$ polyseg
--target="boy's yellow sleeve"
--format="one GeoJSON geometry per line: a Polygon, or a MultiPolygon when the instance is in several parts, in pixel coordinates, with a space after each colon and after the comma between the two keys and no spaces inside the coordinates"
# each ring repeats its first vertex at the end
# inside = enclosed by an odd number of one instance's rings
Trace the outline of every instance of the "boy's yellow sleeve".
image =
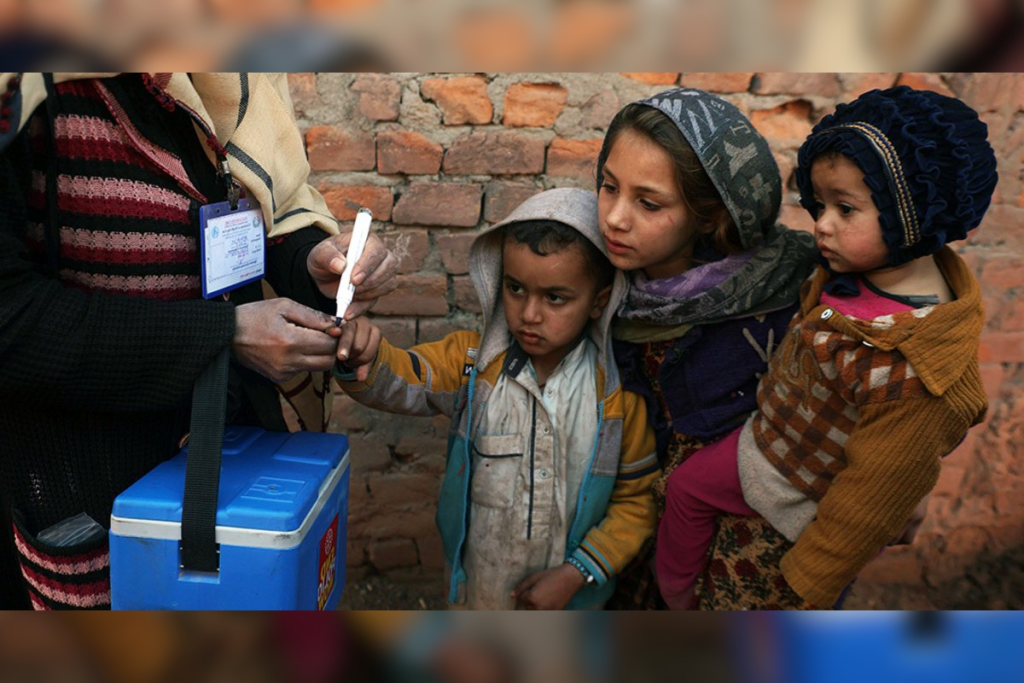
{"type": "Polygon", "coordinates": [[[366,382],[355,381],[354,375],[335,370],[335,375],[340,387],[355,400],[370,407],[391,412],[419,416],[443,414],[451,417],[454,413],[461,386],[465,378],[469,361],[469,350],[478,346],[479,334],[471,331],[457,331],[436,342],[417,346],[407,351],[395,348],[383,338],[366,382]]]}
{"type": "Polygon", "coordinates": [[[654,432],[648,423],[645,404],[636,394],[623,391],[625,409],[623,421],[622,448],[617,477],[604,519],[586,535],[580,547],[573,552],[573,556],[587,567],[600,585],[622,571],[639,552],[646,540],[655,533],[657,514],[651,486],[661,473],[656,451],[654,432]]]}

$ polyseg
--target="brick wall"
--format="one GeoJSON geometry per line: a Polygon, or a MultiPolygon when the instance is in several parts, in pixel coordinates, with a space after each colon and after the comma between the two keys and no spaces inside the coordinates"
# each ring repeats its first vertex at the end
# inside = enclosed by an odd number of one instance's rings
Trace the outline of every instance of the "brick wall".
{"type": "MultiPolygon", "coordinates": [[[[951,584],[978,563],[1024,546],[1024,256],[1022,165],[1024,150],[1024,75],[689,73],[601,74],[292,74],[292,96],[306,137],[314,181],[339,219],[351,221],[359,204],[373,209],[376,229],[401,257],[399,290],[378,302],[374,316],[390,340],[400,346],[436,340],[455,328],[479,326],[479,309],[467,275],[467,251],[475,231],[499,220],[528,195],[555,186],[594,186],[594,163],[606,125],[620,106],[678,83],[723,94],[747,114],[772,145],[787,188],[781,220],[792,227],[810,229],[810,217],[797,206],[793,176],[796,150],[815,122],[838,103],[872,88],[904,83],[957,95],[981,112],[1000,161],[1000,181],[993,206],[982,226],[960,250],[982,282],[988,317],[981,348],[982,373],[991,404],[988,417],[947,460],[917,544],[887,552],[864,572],[860,585],[897,589],[894,605],[915,604],[913,594],[951,584]]],[[[446,419],[405,418],[373,413],[339,395],[331,426],[352,436],[353,469],[348,558],[351,578],[378,571],[398,579],[436,576],[444,566],[433,520],[445,446],[446,419]]]]}

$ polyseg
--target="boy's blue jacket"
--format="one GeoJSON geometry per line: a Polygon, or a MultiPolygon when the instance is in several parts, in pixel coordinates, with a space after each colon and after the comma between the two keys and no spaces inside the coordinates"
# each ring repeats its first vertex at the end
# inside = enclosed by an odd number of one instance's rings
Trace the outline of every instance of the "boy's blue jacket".
{"type": "MultiPolygon", "coordinates": [[[[437,521],[451,578],[448,598],[451,603],[464,603],[466,574],[462,561],[467,532],[476,430],[496,383],[519,362],[525,363],[525,355],[511,341],[500,298],[502,238],[500,228],[512,222],[541,219],[553,220],[574,227],[604,251],[597,225],[596,195],[580,189],[549,190],[526,201],[505,220],[481,234],[471,247],[470,273],[484,311],[484,332],[458,331],[440,341],[401,351],[382,341],[368,379],[362,383],[339,373],[340,386],[358,402],[373,407],[411,415],[450,415],[452,419],[448,442],[448,458],[439,501],[437,521]]],[[[614,590],[614,579],[655,531],[656,514],[650,486],[660,473],[644,403],[637,395],[623,391],[610,344],[610,322],[626,288],[625,277],[617,272],[610,300],[601,318],[587,328],[598,352],[595,418],[599,426],[589,465],[576,502],[576,514],[567,539],[566,552],[585,566],[596,579],[576,593],[569,608],[600,608],[614,590]]],[[[522,433],[529,434],[535,425],[521,424],[522,433]]]]}

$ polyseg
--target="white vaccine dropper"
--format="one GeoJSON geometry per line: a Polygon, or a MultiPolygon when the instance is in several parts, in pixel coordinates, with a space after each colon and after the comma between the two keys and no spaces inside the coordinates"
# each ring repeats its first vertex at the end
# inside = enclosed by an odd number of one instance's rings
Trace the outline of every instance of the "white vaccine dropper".
{"type": "Polygon", "coordinates": [[[357,213],[351,239],[346,256],[346,265],[341,277],[336,299],[337,306],[335,320],[335,324],[340,326],[344,320],[345,314],[353,299],[354,287],[351,282],[352,272],[356,264],[362,256],[369,234],[372,217],[371,210],[364,208],[360,208],[357,213]]]}

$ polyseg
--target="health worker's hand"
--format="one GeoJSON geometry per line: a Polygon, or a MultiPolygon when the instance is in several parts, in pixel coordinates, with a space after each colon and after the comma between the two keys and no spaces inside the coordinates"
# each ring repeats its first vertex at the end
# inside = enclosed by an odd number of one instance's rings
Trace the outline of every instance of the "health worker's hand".
{"type": "MultiPolygon", "coordinates": [[[[370,233],[363,252],[352,274],[352,282],[355,287],[353,300],[345,315],[346,320],[354,319],[369,310],[380,297],[393,291],[397,286],[395,275],[397,267],[397,259],[376,234],[370,233]]],[[[351,231],[324,239],[312,249],[307,258],[307,268],[310,275],[324,296],[335,298],[346,263],[345,255],[351,238],[351,231]]]]}
{"type": "Polygon", "coordinates": [[[239,362],[277,383],[285,382],[302,371],[327,371],[333,368],[338,340],[342,333],[328,314],[306,307],[284,297],[240,305],[236,309],[236,330],[231,349],[239,362]]]}

